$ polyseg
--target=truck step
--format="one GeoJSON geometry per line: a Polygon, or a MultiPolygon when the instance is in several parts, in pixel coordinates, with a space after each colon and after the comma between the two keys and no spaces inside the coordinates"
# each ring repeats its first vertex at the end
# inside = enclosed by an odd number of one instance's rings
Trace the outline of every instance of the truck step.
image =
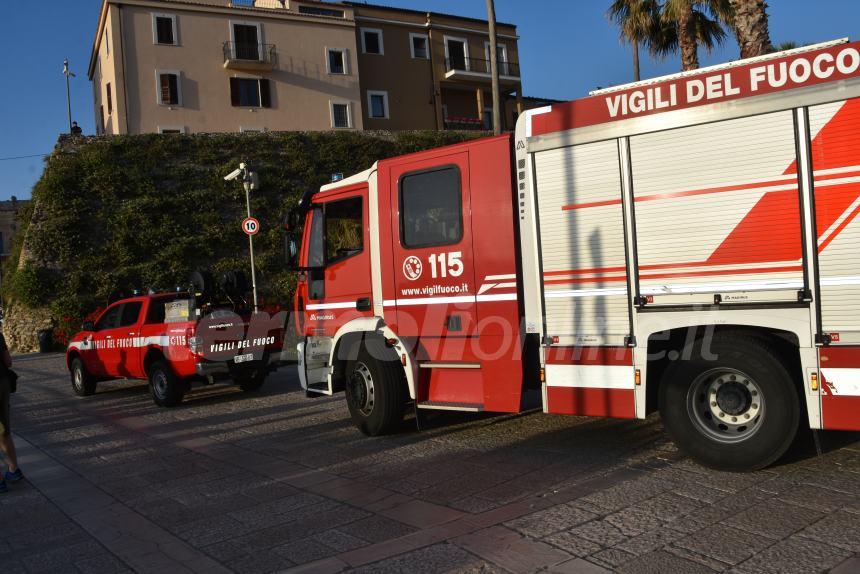
{"type": "Polygon", "coordinates": [[[451,402],[427,401],[417,403],[417,408],[421,409],[436,410],[445,410],[471,412],[482,412],[484,408],[483,404],[451,402]]]}

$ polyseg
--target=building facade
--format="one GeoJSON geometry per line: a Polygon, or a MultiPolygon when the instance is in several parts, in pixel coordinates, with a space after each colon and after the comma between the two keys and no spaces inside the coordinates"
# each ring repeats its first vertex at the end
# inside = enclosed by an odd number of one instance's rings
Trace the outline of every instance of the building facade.
{"type": "MultiPolygon", "coordinates": [[[[411,129],[489,129],[493,94],[490,85],[487,21],[357,3],[275,0],[104,0],[87,75],[93,83],[96,132],[103,134],[178,133],[350,129],[406,130],[411,129]]],[[[511,128],[522,107],[516,28],[509,24],[498,24],[501,97],[505,105],[504,127],[511,128]]]]}

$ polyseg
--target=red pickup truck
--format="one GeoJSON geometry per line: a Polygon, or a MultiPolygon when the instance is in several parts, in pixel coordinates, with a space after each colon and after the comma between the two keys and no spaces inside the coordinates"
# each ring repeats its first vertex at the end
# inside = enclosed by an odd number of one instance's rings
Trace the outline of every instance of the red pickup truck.
{"type": "Polygon", "coordinates": [[[147,379],[153,400],[158,406],[173,406],[179,404],[193,383],[211,384],[217,380],[230,378],[247,392],[261,388],[268,373],[280,364],[283,341],[283,317],[199,306],[192,293],[164,293],[122,299],[108,306],[94,323],[85,323],[83,330],[75,335],[68,346],[66,357],[74,392],[80,396],[93,395],[99,381],[121,378],[134,379],[147,379]]]}

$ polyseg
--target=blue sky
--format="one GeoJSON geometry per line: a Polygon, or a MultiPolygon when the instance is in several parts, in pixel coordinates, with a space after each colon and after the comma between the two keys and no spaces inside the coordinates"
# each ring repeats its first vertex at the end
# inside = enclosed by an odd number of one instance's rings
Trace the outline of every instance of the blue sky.
{"type": "MultiPolygon", "coordinates": [[[[0,20],[37,23],[37,30],[27,26],[8,26],[3,36],[0,69],[4,89],[0,90],[0,167],[4,174],[0,188],[0,199],[29,197],[31,189],[43,170],[41,157],[11,160],[2,158],[49,153],[59,133],[68,129],[63,59],[67,56],[78,76],[72,80],[73,116],[87,134],[94,131],[92,93],[86,72],[101,0],[4,0],[0,6],[0,20]]],[[[496,0],[497,19],[518,25],[522,77],[526,95],[570,100],[584,95],[592,88],[622,83],[632,79],[630,50],[618,42],[617,29],[604,18],[609,0],[496,0]]],[[[804,44],[844,37],[859,39],[860,3],[855,0],[769,0],[771,37],[775,43],[791,40],[804,44]]],[[[485,0],[374,0],[394,6],[485,18],[485,0]]],[[[660,63],[643,58],[643,78],[679,71],[679,58],[671,57],[660,63]]],[[[732,38],[712,55],[700,54],[702,66],[738,58],[738,50],[732,38]]]]}

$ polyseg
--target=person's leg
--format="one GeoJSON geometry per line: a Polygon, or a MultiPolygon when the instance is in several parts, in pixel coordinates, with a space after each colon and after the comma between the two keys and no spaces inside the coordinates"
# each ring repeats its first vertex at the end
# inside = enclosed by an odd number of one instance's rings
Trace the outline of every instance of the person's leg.
{"type": "Polygon", "coordinates": [[[11,433],[10,434],[0,435],[0,449],[4,453],[9,471],[13,473],[18,470],[18,464],[16,451],[13,439],[11,433]]]}
{"type": "Polygon", "coordinates": [[[10,396],[5,380],[0,379],[0,450],[5,455],[6,461],[10,471],[13,472],[18,469],[17,460],[17,455],[11,433],[10,410],[10,396]]]}

